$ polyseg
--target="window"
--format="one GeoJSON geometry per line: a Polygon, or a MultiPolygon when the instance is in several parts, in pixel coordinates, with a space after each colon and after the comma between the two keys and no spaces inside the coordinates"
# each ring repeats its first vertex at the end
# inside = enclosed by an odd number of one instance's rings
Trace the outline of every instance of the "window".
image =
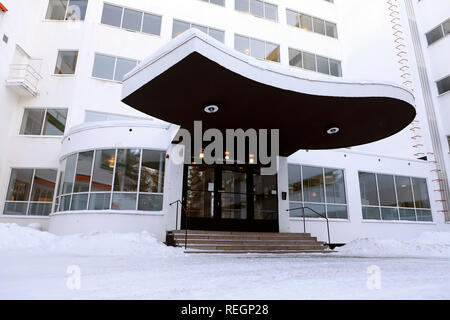
{"type": "Polygon", "coordinates": [[[287,20],[287,24],[295,27],[310,31],[324,35],[334,38],[338,38],[337,30],[337,26],[335,23],[331,22],[318,18],[307,15],[290,9],[286,9],[287,20]]]}
{"type": "Polygon", "coordinates": [[[164,183],[165,152],[141,149],[105,149],[103,150],[93,150],[70,155],[61,162],[60,179],[55,205],[55,211],[105,210],[162,211],[164,183]]]}
{"type": "Polygon", "coordinates": [[[101,23],[104,24],[122,28],[127,30],[132,31],[140,32],[159,36],[161,32],[161,25],[162,17],[160,16],[144,12],[127,8],[125,8],[105,3],[103,9],[101,23]]]}
{"type": "Polygon", "coordinates": [[[300,51],[295,49],[289,48],[289,65],[325,74],[332,75],[338,77],[342,77],[342,70],[340,61],[317,55],[310,53],[300,51]]]}
{"type": "Polygon", "coordinates": [[[30,169],[12,168],[11,173],[4,210],[4,215],[48,216],[51,212],[51,209],[56,182],[57,170],[55,169],[30,169]]]}
{"type": "Polygon", "coordinates": [[[201,1],[207,2],[218,5],[223,6],[225,6],[225,0],[201,0],[201,1]]]}
{"type": "Polygon", "coordinates": [[[58,55],[54,73],[58,75],[65,74],[75,74],[76,67],[78,55],[78,51],[58,51],[58,55]]]}
{"type": "Polygon", "coordinates": [[[426,179],[410,177],[379,174],[363,172],[359,172],[360,191],[361,195],[363,219],[368,220],[399,221],[432,221],[432,217],[426,179]]]}
{"type": "Polygon", "coordinates": [[[450,91],[450,75],[436,82],[438,91],[439,94],[443,94],[449,91],[450,91]]]}
{"type": "Polygon", "coordinates": [[[93,77],[104,79],[112,80],[121,82],[126,74],[136,67],[138,61],[136,60],[121,58],[100,54],[95,54],[94,64],[92,74],[93,77]]]}
{"type": "Polygon", "coordinates": [[[64,134],[68,109],[30,109],[26,108],[24,112],[20,133],[22,135],[33,135],[56,136],[61,136],[64,134]]]}
{"type": "Polygon", "coordinates": [[[49,3],[46,15],[46,19],[51,20],[84,20],[85,18],[88,2],[88,0],[49,0],[49,3]]]}
{"type": "Polygon", "coordinates": [[[267,60],[276,62],[280,62],[280,45],[276,44],[244,36],[239,35],[235,35],[235,49],[245,54],[249,55],[258,59],[267,60]]]}
{"type": "Polygon", "coordinates": [[[450,34],[450,19],[449,19],[427,33],[426,34],[428,45],[430,45],[444,37],[450,34]]]}
{"type": "MultiPolygon", "coordinates": [[[[303,217],[303,210],[298,208],[307,207],[312,209],[320,214],[329,218],[343,219],[347,219],[347,208],[345,190],[344,171],[340,169],[325,168],[295,165],[288,165],[289,193],[290,209],[290,217],[303,217]]],[[[309,209],[305,208],[304,213],[306,217],[317,218],[321,217],[309,209]]]]}
{"type": "Polygon", "coordinates": [[[195,28],[205,33],[219,41],[223,43],[224,43],[225,39],[225,32],[221,30],[216,29],[200,25],[173,19],[172,39],[173,38],[174,38],[190,28],[195,28]]]}
{"type": "Polygon", "coordinates": [[[275,21],[278,21],[278,6],[273,4],[268,3],[264,1],[258,0],[235,0],[235,10],[239,11],[253,14],[255,16],[275,21]]]}
{"type": "Polygon", "coordinates": [[[85,122],[89,122],[108,121],[132,120],[137,121],[152,121],[154,120],[150,118],[136,117],[123,115],[107,113],[91,111],[86,111],[85,114],[85,122]]]}

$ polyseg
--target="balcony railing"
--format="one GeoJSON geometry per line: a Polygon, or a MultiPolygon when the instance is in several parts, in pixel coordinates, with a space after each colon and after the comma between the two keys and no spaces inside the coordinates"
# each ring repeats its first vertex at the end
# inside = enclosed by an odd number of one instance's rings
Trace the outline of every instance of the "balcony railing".
{"type": "Polygon", "coordinates": [[[10,64],[10,70],[8,79],[6,80],[6,84],[14,89],[19,95],[26,96],[36,96],[38,92],[38,86],[39,80],[43,77],[29,64],[10,64]]]}

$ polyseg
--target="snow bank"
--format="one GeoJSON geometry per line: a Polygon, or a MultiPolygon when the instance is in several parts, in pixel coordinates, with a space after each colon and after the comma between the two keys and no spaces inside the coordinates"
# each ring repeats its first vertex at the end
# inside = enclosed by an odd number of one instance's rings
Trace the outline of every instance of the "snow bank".
{"type": "Polygon", "coordinates": [[[450,232],[425,232],[416,238],[408,240],[381,239],[375,238],[361,238],[350,242],[344,246],[336,249],[338,255],[351,256],[374,257],[435,257],[450,258],[450,232]]]}
{"type": "Polygon", "coordinates": [[[96,233],[85,235],[80,234],[65,236],[58,236],[45,232],[40,231],[27,227],[21,227],[16,224],[0,224],[0,251],[12,251],[20,249],[25,249],[37,252],[62,253],[80,255],[153,255],[161,257],[178,255],[183,253],[181,249],[166,246],[147,232],[122,234],[108,233],[96,233]]]}

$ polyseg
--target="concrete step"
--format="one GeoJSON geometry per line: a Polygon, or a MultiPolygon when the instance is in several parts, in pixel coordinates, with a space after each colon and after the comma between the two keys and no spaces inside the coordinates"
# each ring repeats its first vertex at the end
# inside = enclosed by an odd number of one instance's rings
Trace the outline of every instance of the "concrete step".
{"type": "MultiPolygon", "coordinates": [[[[278,250],[324,250],[324,247],[319,245],[255,245],[230,245],[222,244],[224,245],[219,244],[213,245],[215,244],[188,244],[188,249],[216,250],[222,250],[226,251],[235,250],[267,250],[271,251],[278,250]]],[[[183,245],[178,245],[178,247],[183,247],[183,245]]]]}
{"type": "Polygon", "coordinates": [[[193,254],[248,254],[252,253],[259,254],[293,254],[316,253],[332,253],[335,251],[327,250],[271,250],[273,251],[265,250],[235,250],[231,251],[221,250],[195,250],[189,249],[183,252],[193,254]]]}
{"type": "MultiPolygon", "coordinates": [[[[188,237],[187,244],[218,244],[241,245],[250,245],[254,244],[263,245],[311,245],[315,244],[322,245],[325,243],[307,239],[297,240],[259,240],[253,239],[249,240],[239,239],[193,239],[188,237]]],[[[184,245],[185,241],[184,240],[176,240],[177,244],[184,245]]]]}
{"type": "MultiPolygon", "coordinates": [[[[285,235],[281,236],[273,235],[270,236],[266,235],[228,235],[210,234],[206,234],[188,233],[187,238],[190,239],[230,239],[230,240],[234,239],[257,240],[311,240],[315,241],[318,238],[300,234],[297,235],[293,234],[289,236],[285,235]]],[[[179,234],[173,235],[173,239],[181,241],[185,239],[185,234],[179,234]]]]}
{"type": "MultiPolygon", "coordinates": [[[[309,237],[312,235],[309,233],[288,233],[266,232],[252,232],[230,231],[216,231],[194,230],[188,230],[189,235],[190,234],[204,234],[209,235],[213,234],[220,235],[236,235],[243,236],[241,235],[252,236],[291,236],[295,235],[300,236],[305,236],[309,237]]],[[[168,232],[176,235],[181,234],[179,235],[184,235],[186,231],[187,230],[174,230],[168,232]]]]}

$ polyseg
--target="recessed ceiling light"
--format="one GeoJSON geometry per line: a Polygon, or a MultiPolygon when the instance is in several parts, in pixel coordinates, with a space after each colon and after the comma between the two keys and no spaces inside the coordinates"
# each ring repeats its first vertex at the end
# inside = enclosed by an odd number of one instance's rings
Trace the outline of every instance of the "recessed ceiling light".
{"type": "Polygon", "coordinates": [[[216,113],[219,109],[219,107],[215,105],[210,105],[204,108],[204,110],[205,112],[210,113],[216,113]]]}
{"type": "Polygon", "coordinates": [[[327,130],[327,134],[332,135],[332,134],[336,134],[340,131],[339,127],[332,127],[327,130]]]}

